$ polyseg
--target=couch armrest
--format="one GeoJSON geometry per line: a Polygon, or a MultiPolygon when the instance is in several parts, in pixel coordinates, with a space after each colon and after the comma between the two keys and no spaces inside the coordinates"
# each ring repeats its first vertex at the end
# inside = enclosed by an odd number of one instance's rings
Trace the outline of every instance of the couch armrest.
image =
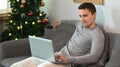
{"type": "Polygon", "coordinates": [[[4,59],[5,58],[14,57],[18,56],[31,55],[29,45],[28,39],[21,39],[17,40],[13,40],[2,42],[0,45],[0,60],[4,59]]]}

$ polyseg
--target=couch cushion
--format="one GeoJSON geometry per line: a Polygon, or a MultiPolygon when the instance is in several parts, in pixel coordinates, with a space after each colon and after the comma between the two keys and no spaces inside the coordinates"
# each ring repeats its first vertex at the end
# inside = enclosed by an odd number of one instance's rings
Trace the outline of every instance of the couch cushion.
{"type": "Polygon", "coordinates": [[[106,65],[105,67],[120,67],[120,58],[119,60],[120,54],[120,34],[110,34],[110,47],[111,45],[110,50],[110,57],[109,61],[106,65]],[[112,49],[112,47],[113,47],[113,48],[112,49]]]}
{"type": "Polygon", "coordinates": [[[30,56],[20,56],[22,57],[17,57],[7,58],[1,61],[1,65],[5,67],[10,67],[10,65],[21,60],[28,58],[30,56]]]}

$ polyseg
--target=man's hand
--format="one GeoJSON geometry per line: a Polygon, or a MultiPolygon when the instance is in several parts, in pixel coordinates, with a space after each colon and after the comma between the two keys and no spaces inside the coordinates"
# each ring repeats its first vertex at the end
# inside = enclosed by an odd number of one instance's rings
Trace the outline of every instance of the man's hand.
{"type": "Polygon", "coordinates": [[[61,21],[56,21],[54,25],[53,24],[53,29],[56,29],[61,23],[61,21]]]}
{"type": "Polygon", "coordinates": [[[66,62],[67,62],[67,58],[65,56],[59,55],[58,55],[59,54],[55,55],[55,59],[59,61],[66,62]]]}

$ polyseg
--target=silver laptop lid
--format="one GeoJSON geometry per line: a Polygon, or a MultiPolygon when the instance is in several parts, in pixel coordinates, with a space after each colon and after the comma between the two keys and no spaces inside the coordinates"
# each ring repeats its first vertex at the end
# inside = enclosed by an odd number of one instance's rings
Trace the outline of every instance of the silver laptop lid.
{"type": "Polygon", "coordinates": [[[29,35],[29,40],[31,52],[32,56],[40,58],[46,60],[50,61],[55,62],[54,53],[53,47],[52,40],[47,39],[38,37],[30,36],[29,35]]]}

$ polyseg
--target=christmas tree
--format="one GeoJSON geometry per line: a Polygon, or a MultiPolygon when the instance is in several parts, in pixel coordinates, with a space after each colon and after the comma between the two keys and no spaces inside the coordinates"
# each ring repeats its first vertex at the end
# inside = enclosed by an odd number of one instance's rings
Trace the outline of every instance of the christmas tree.
{"type": "Polygon", "coordinates": [[[26,38],[29,36],[27,35],[38,36],[43,36],[44,34],[44,30],[47,26],[47,28],[52,28],[52,27],[49,22],[48,19],[48,17],[46,17],[46,13],[43,11],[39,9],[42,7],[44,7],[45,3],[41,0],[9,0],[10,8],[11,8],[11,12],[9,14],[9,19],[7,23],[8,30],[7,28],[3,33],[2,31],[1,37],[1,41],[12,40],[17,40],[22,38],[26,38]]]}

